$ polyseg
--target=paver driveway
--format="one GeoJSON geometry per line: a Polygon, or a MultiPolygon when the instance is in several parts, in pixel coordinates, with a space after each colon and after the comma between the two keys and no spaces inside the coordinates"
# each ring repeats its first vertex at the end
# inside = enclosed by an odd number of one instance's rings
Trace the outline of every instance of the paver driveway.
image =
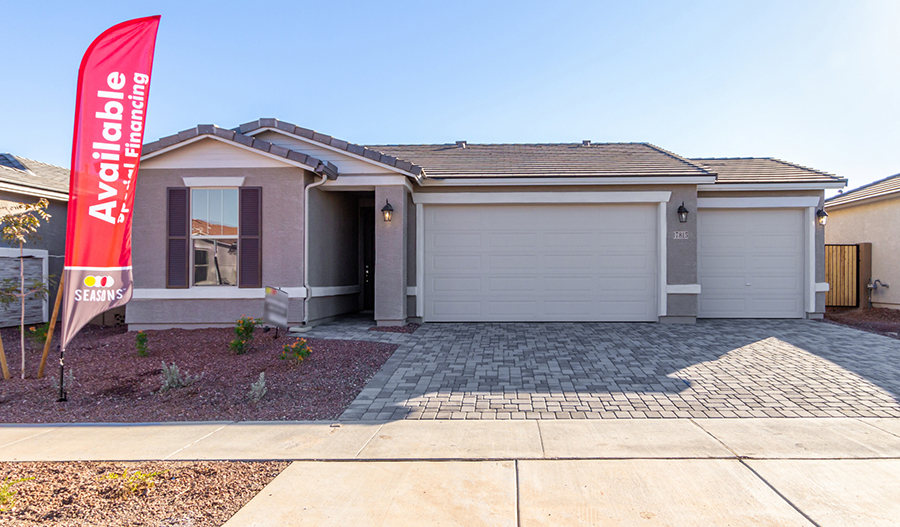
{"type": "Polygon", "coordinates": [[[900,341],[815,320],[703,320],[694,325],[624,323],[462,324],[424,324],[412,336],[365,331],[372,322],[353,319],[313,329],[309,337],[381,340],[400,343],[400,347],[340,418],[344,420],[434,419],[675,418],[704,417],[900,417],[900,341]]]}

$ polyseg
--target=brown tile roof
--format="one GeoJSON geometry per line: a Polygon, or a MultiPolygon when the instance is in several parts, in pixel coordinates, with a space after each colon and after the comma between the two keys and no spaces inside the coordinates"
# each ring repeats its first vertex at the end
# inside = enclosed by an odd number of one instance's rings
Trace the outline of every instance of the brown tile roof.
{"type": "Polygon", "coordinates": [[[714,171],[710,171],[691,161],[648,143],[607,143],[593,144],[587,143],[563,144],[476,144],[459,142],[455,144],[410,145],[371,145],[367,147],[396,157],[413,160],[424,168],[428,178],[499,177],[617,177],[672,176],[715,176],[714,171]]]}
{"type": "Polygon", "coordinates": [[[900,198],[900,174],[896,174],[849,191],[832,197],[825,201],[825,206],[830,207],[847,204],[858,201],[882,197],[895,194],[900,198]]]}
{"type": "Polygon", "coordinates": [[[64,168],[36,161],[7,153],[0,153],[0,182],[10,183],[19,187],[23,187],[26,192],[29,187],[36,190],[47,190],[68,195],[69,185],[69,170],[64,168]]]}
{"type": "Polygon", "coordinates": [[[368,147],[341,140],[309,129],[303,128],[287,122],[272,118],[263,118],[243,124],[233,130],[245,134],[263,128],[273,128],[351,153],[391,167],[396,168],[415,176],[424,176],[422,167],[394,156],[388,155],[368,147]]]}
{"type": "Polygon", "coordinates": [[[692,160],[718,174],[716,184],[744,183],[812,183],[829,182],[846,184],[847,180],[828,173],[772,158],[696,158],[692,160]]]}
{"type": "Polygon", "coordinates": [[[161,150],[185,141],[204,135],[214,136],[303,164],[313,168],[316,173],[327,174],[330,179],[335,179],[338,175],[338,169],[332,162],[325,162],[301,152],[289,149],[245,135],[234,130],[223,129],[215,125],[199,125],[195,127],[144,145],[142,151],[142,156],[161,150]]]}

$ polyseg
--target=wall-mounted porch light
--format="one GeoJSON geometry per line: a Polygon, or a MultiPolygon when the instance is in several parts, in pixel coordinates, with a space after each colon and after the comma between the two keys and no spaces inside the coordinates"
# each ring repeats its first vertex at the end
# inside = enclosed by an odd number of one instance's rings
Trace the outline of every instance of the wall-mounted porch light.
{"type": "Polygon", "coordinates": [[[392,218],[393,208],[387,199],[386,204],[381,210],[383,214],[383,218],[385,222],[390,222],[392,218]]]}
{"type": "Polygon", "coordinates": [[[678,207],[677,211],[680,223],[686,223],[689,211],[685,206],[683,201],[682,204],[678,207]]]}
{"type": "Polygon", "coordinates": [[[822,209],[819,209],[816,213],[817,220],[819,224],[820,225],[825,226],[827,222],[827,218],[828,214],[822,209]]]}

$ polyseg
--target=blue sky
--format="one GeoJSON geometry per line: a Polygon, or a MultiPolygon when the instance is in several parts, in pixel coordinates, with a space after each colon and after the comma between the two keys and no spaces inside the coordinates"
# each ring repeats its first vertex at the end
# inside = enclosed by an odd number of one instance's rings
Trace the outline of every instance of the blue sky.
{"type": "Polygon", "coordinates": [[[109,26],[134,17],[161,14],[145,141],[151,141],[204,122],[230,127],[261,117],[275,117],[356,143],[534,142],[647,141],[688,157],[772,156],[848,177],[852,188],[900,171],[900,1],[603,2],[419,2],[175,2],[16,2],[4,6],[0,93],[0,150],[68,167],[78,65],[89,43],[109,26]]]}

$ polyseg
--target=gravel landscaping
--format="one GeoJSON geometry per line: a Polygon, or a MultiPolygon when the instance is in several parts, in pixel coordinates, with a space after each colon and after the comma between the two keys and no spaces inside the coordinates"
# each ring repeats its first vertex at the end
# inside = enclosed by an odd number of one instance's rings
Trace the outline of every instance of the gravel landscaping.
{"type": "Polygon", "coordinates": [[[298,340],[256,330],[248,352],[238,356],[227,345],[235,337],[232,328],[146,331],[148,356],[140,357],[135,347],[136,332],[127,332],[120,328],[88,326],[77,335],[66,354],[66,364],[75,381],[67,387],[68,402],[57,403],[58,370],[57,349],[54,343],[44,379],[35,379],[41,351],[39,343],[29,343],[26,360],[26,381],[19,378],[21,360],[17,329],[3,329],[2,335],[12,379],[0,382],[0,423],[209,421],[213,420],[320,420],[337,418],[396,349],[396,344],[364,341],[309,339],[307,343],[313,353],[301,362],[280,359],[283,346],[298,340]],[[191,385],[161,392],[163,363],[176,365],[184,378],[197,378],[191,385]],[[257,402],[250,397],[251,384],[259,381],[260,372],[265,374],[266,394],[257,402]]]}
{"type": "Polygon", "coordinates": [[[866,331],[900,339],[900,310],[881,308],[860,309],[850,308],[827,308],[825,316],[826,321],[843,325],[866,331]]]}
{"type": "Polygon", "coordinates": [[[219,526],[225,522],[288,466],[288,462],[148,462],[135,463],[84,462],[61,463],[0,463],[0,525],[23,526],[49,525],[68,526],[180,526],[184,527],[219,526]],[[3,481],[23,480],[4,490],[3,481]]]}

